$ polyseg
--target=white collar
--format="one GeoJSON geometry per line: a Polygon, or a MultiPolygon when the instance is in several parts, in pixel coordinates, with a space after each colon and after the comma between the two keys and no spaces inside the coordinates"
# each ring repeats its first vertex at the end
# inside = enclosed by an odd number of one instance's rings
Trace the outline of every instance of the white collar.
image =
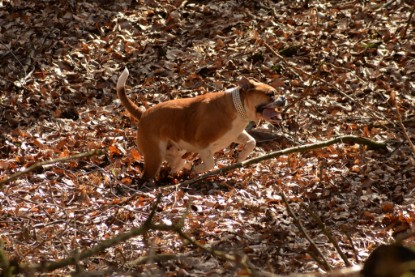
{"type": "Polygon", "coordinates": [[[243,104],[240,95],[239,88],[237,87],[229,89],[228,89],[224,92],[230,93],[232,94],[232,98],[234,106],[237,111],[237,113],[243,118],[241,119],[247,120],[248,118],[243,104]]]}

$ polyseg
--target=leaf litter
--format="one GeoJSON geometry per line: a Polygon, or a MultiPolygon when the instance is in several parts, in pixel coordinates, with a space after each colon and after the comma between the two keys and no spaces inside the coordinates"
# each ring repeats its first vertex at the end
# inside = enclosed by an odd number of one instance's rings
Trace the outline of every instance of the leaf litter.
{"type": "MultiPolygon", "coordinates": [[[[280,126],[274,126],[261,122],[252,132],[259,140],[253,156],[277,149],[328,139],[345,134],[352,134],[388,142],[389,152],[376,152],[356,145],[342,144],[301,154],[291,154],[232,172],[186,188],[165,190],[156,218],[160,222],[177,222],[190,206],[183,230],[199,242],[214,248],[247,255],[253,267],[280,274],[318,271],[317,265],[308,253],[310,245],[296,228],[279,195],[283,191],[315,242],[323,246],[325,256],[333,268],[345,267],[343,262],[317,226],[298,205],[304,201],[317,213],[332,232],[353,264],[363,261],[377,245],[389,242],[397,235],[413,228],[415,178],[414,155],[402,135],[390,97],[395,92],[402,119],[410,138],[414,139],[415,117],[415,47],[413,19],[404,38],[403,34],[411,9],[410,1],[396,1],[386,6],[384,1],[303,1],[175,1],[171,0],[118,2],[108,1],[0,1],[0,179],[37,162],[106,147],[107,155],[43,168],[5,186],[0,193],[0,227],[6,253],[13,261],[34,263],[57,260],[138,226],[145,220],[158,190],[143,190],[139,187],[143,161],[135,148],[135,123],[116,99],[114,82],[125,65],[131,70],[130,96],[145,107],[171,99],[193,96],[230,87],[242,76],[252,77],[275,85],[286,95],[290,105],[280,126]],[[285,63],[266,48],[264,41],[285,59],[285,63]],[[299,68],[312,77],[302,74],[292,68],[299,68]]],[[[137,237],[81,263],[85,270],[94,271],[107,269],[134,274],[149,272],[167,276],[236,275],[242,272],[234,265],[211,256],[183,242],[174,233],[154,232],[144,237],[137,237]],[[130,265],[132,260],[152,254],[176,254],[180,258],[154,263],[130,265]]],[[[225,149],[216,155],[218,166],[231,163],[234,150],[225,149]]],[[[64,268],[58,272],[66,275],[72,268],[64,268]]]]}

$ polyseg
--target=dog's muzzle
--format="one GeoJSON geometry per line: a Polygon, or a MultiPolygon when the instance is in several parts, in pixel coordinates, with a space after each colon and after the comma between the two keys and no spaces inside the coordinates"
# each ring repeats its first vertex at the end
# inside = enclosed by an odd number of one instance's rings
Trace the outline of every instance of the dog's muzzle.
{"type": "Polygon", "coordinates": [[[276,107],[282,111],[282,110],[286,105],[286,97],[284,96],[280,96],[274,103],[275,107],[276,107]]]}
{"type": "Polygon", "coordinates": [[[281,114],[281,113],[286,105],[287,101],[285,96],[281,96],[276,100],[275,100],[270,103],[265,105],[258,108],[257,112],[260,113],[263,118],[268,121],[272,123],[278,121],[282,119],[281,114]]]}

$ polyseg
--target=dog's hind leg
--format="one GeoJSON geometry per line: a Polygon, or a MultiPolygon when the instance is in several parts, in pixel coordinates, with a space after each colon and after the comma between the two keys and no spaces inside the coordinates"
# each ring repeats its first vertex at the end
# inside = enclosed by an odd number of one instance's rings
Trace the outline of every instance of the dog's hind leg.
{"type": "Polygon", "coordinates": [[[162,162],[162,160],[160,156],[156,154],[155,154],[148,157],[145,156],[144,161],[144,168],[143,177],[146,181],[147,180],[154,178],[158,175],[162,162]]]}
{"type": "Polygon", "coordinates": [[[143,151],[144,157],[144,168],[143,177],[145,180],[149,180],[154,178],[158,175],[165,155],[166,149],[166,143],[156,143],[148,142],[142,146],[146,146],[145,147],[141,147],[139,148],[143,151]]]}

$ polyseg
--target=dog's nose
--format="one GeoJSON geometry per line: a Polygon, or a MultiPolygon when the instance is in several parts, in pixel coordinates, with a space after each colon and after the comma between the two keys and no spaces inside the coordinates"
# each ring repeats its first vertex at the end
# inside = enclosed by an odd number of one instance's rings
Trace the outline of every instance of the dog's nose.
{"type": "Polygon", "coordinates": [[[286,97],[284,96],[280,96],[276,101],[275,103],[277,107],[282,107],[286,105],[286,97]]]}

